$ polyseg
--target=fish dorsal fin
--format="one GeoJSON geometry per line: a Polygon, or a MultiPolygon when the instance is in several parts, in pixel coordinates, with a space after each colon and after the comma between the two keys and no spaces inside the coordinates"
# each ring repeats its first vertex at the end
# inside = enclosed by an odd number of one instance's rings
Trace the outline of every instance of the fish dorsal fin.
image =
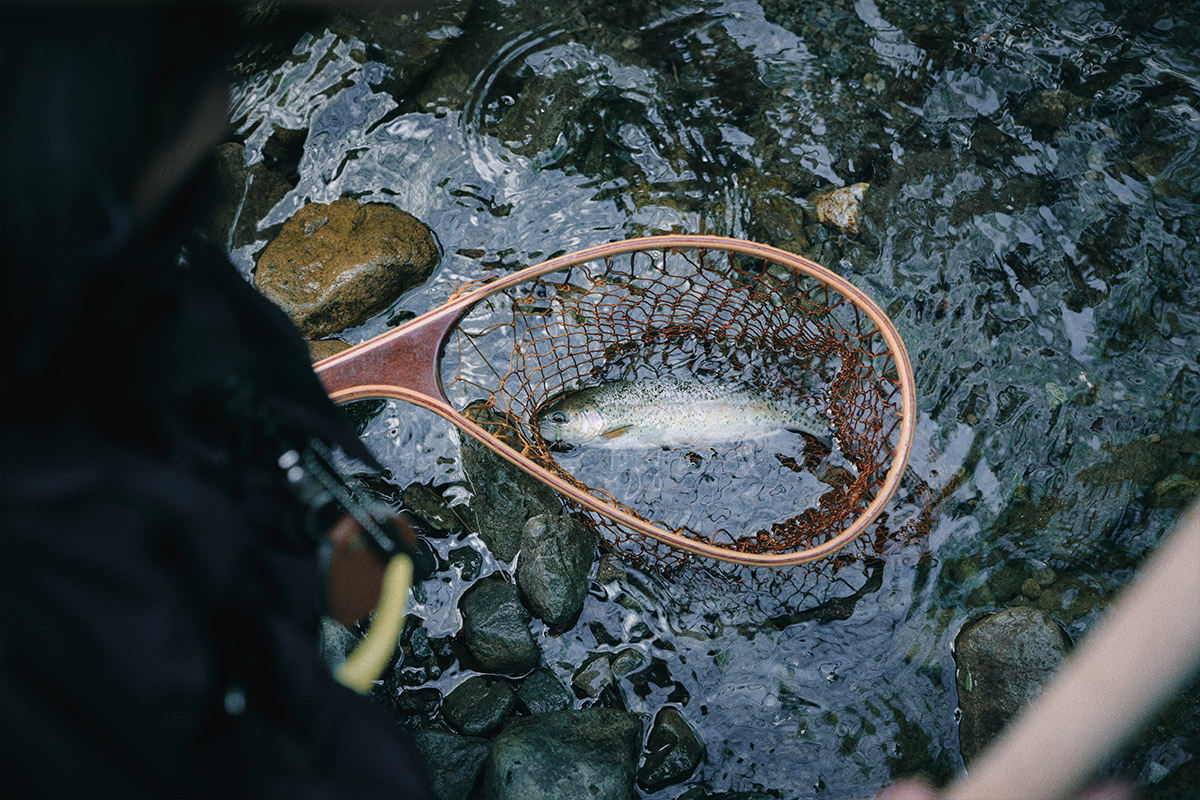
{"type": "Polygon", "coordinates": [[[625,425],[604,431],[600,434],[604,439],[611,440],[620,437],[629,431],[634,426],[630,425],[625,425]]]}

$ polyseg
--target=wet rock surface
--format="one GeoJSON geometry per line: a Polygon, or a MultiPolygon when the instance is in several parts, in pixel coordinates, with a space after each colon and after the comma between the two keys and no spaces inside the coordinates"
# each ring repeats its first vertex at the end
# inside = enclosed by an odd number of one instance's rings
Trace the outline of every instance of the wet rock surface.
{"type": "Polygon", "coordinates": [[[723,792],[710,793],[701,787],[692,787],[682,794],[675,800],[780,800],[781,795],[773,792],[747,791],[723,792]]]}
{"type": "Polygon", "coordinates": [[[490,748],[490,742],[485,738],[463,735],[439,730],[421,729],[413,732],[414,744],[427,765],[432,789],[437,800],[468,800],[486,761],[490,748]]]}
{"type": "Polygon", "coordinates": [[[343,38],[360,40],[366,43],[365,57],[387,65],[389,69],[382,88],[395,96],[402,97],[427,73],[447,44],[451,42],[468,15],[474,0],[449,0],[421,7],[373,10],[369,9],[338,11],[330,21],[329,28],[343,38]]]}
{"type": "Polygon", "coordinates": [[[571,694],[549,669],[540,668],[535,670],[526,677],[516,695],[517,706],[523,713],[536,714],[565,710],[572,706],[573,698],[571,694]]]}
{"type": "Polygon", "coordinates": [[[246,166],[245,161],[245,147],[239,143],[230,142],[222,145],[216,151],[215,185],[216,193],[211,210],[205,223],[205,233],[209,240],[221,247],[232,249],[245,246],[267,235],[258,231],[258,222],[292,189],[294,184],[261,162],[246,166]]]}
{"type": "Polygon", "coordinates": [[[634,781],[641,748],[642,722],[638,715],[609,709],[589,709],[554,712],[515,719],[494,738],[484,774],[483,795],[494,800],[625,800],[635,796],[634,781]]]}
{"type": "Polygon", "coordinates": [[[464,438],[462,448],[463,469],[476,489],[477,495],[470,505],[475,517],[476,530],[495,556],[503,561],[511,561],[520,550],[522,533],[529,519],[543,515],[556,515],[561,511],[562,502],[554,491],[541,482],[518,469],[482,445],[468,438],[464,438]]]}
{"type": "Polygon", "coordinates": [[[437,248],[429,228],[412,216],[392,206],[343,198],[330,204],[309,203],[292,216],[258,258],[254,278],[256,287],[288,313],[301,331],[311,337],[325,336],[359,325],[389,306],[400,294],[427,279],[438,262],[437,248]]]}
{"type": "Polygon", "coordinates": [[[327,358],[349,349],[350,345],[345,341],[338,339],[329,339],[325,340],[308,340],[310,358],[315,362],[327,358]]]}
{"type": "Polygon", "coordinates": [[[419,517],[433,535],[444,535],[463,527],[462,521],[452,508],[448,506],[443,497],[432,487],[422,484],[411,484],[403,490],[401,497],[404,506],[419,517]]]}
{"type": "Polygon", "coordinates": [[[638,785],[647,791],[653,792],[683,781],[690,777],[703,757],[704,747],[694,730],[680,711],[675,706],[666,706],[658,712],[647,739],[644,759],[637,776],[638,785]]]}
{"type": "Polygon", "coordinates": [[[566,515],[540,515],[530,519],[523,528],[520,540],[520,556],[517,567],[517,581],[522,597],[534,614],[552,626],[563,626],[579,613],[587,593],[589,583],[588,579],[597,549],[598,538],[593,531],[573,517],[566,515]]]}
{"type": "Polygon", "coordinates": [[[862,208],[865,195],[869,185],[865,183],[856,183],[850,186],[835,188],[812,196],[809,201],[815,211],[820,222],[832,228],[848,234],[855,234],[859,232],[860,221],[863,214],[862,208]]]}
{"type": "Polygon", "coordinates": [[[514,693],[506,681],[482,676],[472,676],[460,684],[446,696],[443,708],[444,717],[456,730],[466,735],[477,736],[492,733],[512,712],[515,705],[514,693]]]}
{"type": "Polygon", "coordinates": [[[965,626],[956,639],[957,685],[961,715],[959,734],[962,758],[968,763],[994,739],[1023,707],[1035,699],[1044,684],[1059,667],[1069,647],[1069,640],[1058,623],[1046,613],[1032,608],[1018,607],[997,612],[965,626]]]}
{"type": "Polygon", "coordinates": [[[483,670],[512,675],[524,674],[536,667],[540,658],[540,650],[530,630],[531,615],[520,602],[517,587],[498,576],[480,579],[461,598],[460,607],[463,617],[462,639],[467,649],[483,670]]]}

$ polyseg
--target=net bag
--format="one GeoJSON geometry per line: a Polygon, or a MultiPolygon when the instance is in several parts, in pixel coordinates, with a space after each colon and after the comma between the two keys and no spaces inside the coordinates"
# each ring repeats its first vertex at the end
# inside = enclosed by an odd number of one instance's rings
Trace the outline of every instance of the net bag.
{"type": "Polygon", "coordinates": [[[840,550],[876,519],[899,484],[911,446],[916,417],[912,371],[904,345],[888,317],[853,284],[807,259],[759,244],[717,237],[665,236],[623,242],[557,258],[489,284],[464,288],[457,297],[463,308],[442,342],[439,380],[446,399],[472,422],[466,430],[494,448],[509,448],[540,477],[560,490],[613,547],[668,568],[695,553],[744,564],[775,565],[812,561],[840,550]],[[565,451],[546,437],[537,423],[549,405],[572,392],[620,381],[634,383],[664,378],[752,392],[784,404],[809,404],[828,422],[827,436],[784,431],[759,441],[706,442],[705,419],[686,407],[678,409],[697,430],[696,441],[668,448],[580,447],[565,451]]]}

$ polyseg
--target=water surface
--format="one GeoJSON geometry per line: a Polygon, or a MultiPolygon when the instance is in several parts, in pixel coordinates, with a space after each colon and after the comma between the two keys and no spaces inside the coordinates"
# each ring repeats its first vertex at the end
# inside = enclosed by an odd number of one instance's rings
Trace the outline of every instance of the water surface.
{"type": "MultiPolygon", "coordinates": [[[[861,287],[893,317],[914,359],[921,419],[912,470],[944,499],[924,537],[888,548],[879,566],[730,577],[716,570],[598,581],[578,624],[563,636],[541,636],[544,659],[569,686],[572,671],[597,652],[636,651],[643,666],[620,680],[628,707],[651,714],[665,702],[679,704],[708,747],[694,781],[714,791],[765,789],[786,797],[865,797],[897,775],[921,772],[943,780],[958,770],[952,638],[969,618],[1016,603],[1044,607],[1079,637],[1200,488],[1200,52],[1195,4],[840,2],[821,4],[783,1],[516,4],[478,0],[453,24],[435,30],[441,54],[398,90],[397,68],[380,44],[317,30],[284,63],[241,84],[232,113],[252,161],[260,158],[275,126],[307,131],[296,187],[260,223],[267,230],[307,202],[350,196],[398,205],[432,227],[445,254],[433,279],[345,338],[357,342],[439,304],[463,281],[485,279],[582,247],[654,232],[712,233],[753,239],[808,255],[861,287]],[[859,234],[848,235],[816,222],[809,199],[816,191],[861,182],[869,184],[859,234]],[[1057,578],[1035,598],[1020,593],[1025,578],[1049,566],[1057,578]]],[[[424,482],[455,501],[468,497],[453,429],[429,415],[389,403],[364,433],[401,485],[424,482]]],[[[1119,768],[1153,797],[1178,797],[1198,780],[1194,690],[1123,756],[1119,768]]],[[[456,632],[455,602],[466,583],[433,580],[415,609],[433,640],[456,632]]],[[[470,673],[452,666],[436,680],[446,691],[470,673]]],[[[233,253],[248,273],[259,243],[233,253]]],[[[441,549],[483,545],[469,537],[439,542],[441,549]]],[[[503,568],[484,555],[483,571],[503,568]]]]}

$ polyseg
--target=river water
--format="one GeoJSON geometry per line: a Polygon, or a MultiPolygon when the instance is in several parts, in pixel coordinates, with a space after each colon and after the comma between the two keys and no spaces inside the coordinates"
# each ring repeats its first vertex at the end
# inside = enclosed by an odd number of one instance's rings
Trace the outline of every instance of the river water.
{"type": "MultiPolygon", "coordinates": [[[[295,186],[259,223],[268,232],[305,203],[348,197],[397,205],[431,226],[444,253],[435,275],[388,311],[341,338],[358,342],[443,302],[460,282],[488,278],[587,246],[656,232],[710,233],[752,239],[808,255],[866,291],[892,317],[913,358],[920,415],[912,469],[942,497],[923,537],[888,549],[879,567],[732,576],[698,565],[681,574],[598,578],[577,626],[561,636],[540,632],[545,661],[564,682],[594,653],[633,650],[644,668],[620,684],[629,709],[653,714],[665,702],[678,703],[708,749],[692,782],[711,791],[769,790],[786,797],[865,797],[896,776],[920,772],[943,781],[959,770],[952,642],[964,622],[999,608],[1023,603],[1048,610],[1078,639],[1200,489],[1200,17],[1193,3],[883,2],[565,2],[546,4],[477,0],[402,20],[409,39],[382,25],[313,31],[285,58],[239,83],[231,114],[252,162],[262,159],[276,128],[307,131],[295,186]],[[821,189],[868,183],[856,235],[815,222],[810,198],[821,189]]],[[[453,428],[429,414],[388,404],[363,432],[399,484],[426,483],[453,503],[467,499],[453,428]]],[[[1181,797],[1199,779],[1200,732],[1193,688],[1116,765],[1151,797],[1181,797]]],[[[448,580],[429,587],[414,607],[431,638],[452,636],[460,622],[453,606],[466,584],[448,580]]],[[[234,259],[248,274],[261,241],[234,249],[234,259]]],[[[435,683],[445,691],[471,673],[451,667],[435,683]]],[[[447,546],[483,547],[468,535],[447,546]]],[[[502,568],[484,554],[484,572],[502,568]]],[[[676,786],[647,797],[676,797],[676,786]]]]}

